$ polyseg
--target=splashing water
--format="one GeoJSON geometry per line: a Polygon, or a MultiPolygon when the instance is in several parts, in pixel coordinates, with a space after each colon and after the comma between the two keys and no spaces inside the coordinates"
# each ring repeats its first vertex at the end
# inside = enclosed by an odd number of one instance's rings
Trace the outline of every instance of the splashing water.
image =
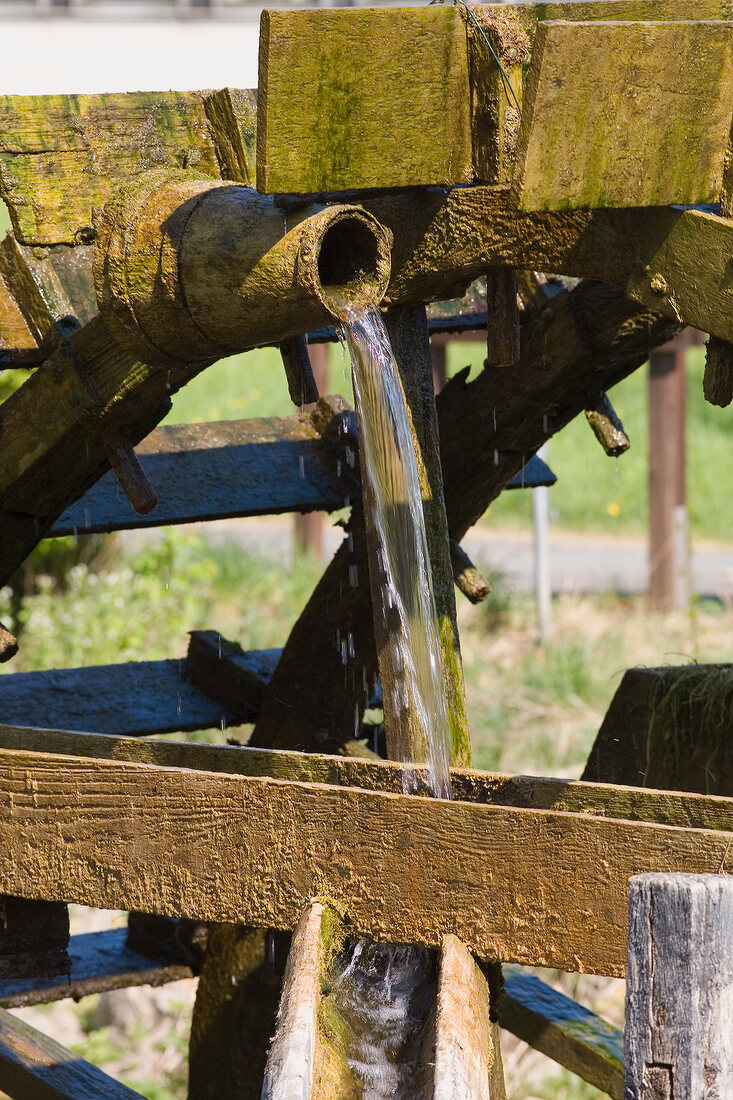
{"type": "MultiPolygon", "coordinates": [[[[351,356],[360,441],[365,473],[365,501],[370,505],[377,538],[382,607],[389,636],[389,661],[395,673],[391,709],[398,719],[408,709],[419,734],[419,744],[411,749],[417,759],[404,759],[403,763],[427,764],[429,790],[435,797],[450,798],[450,736],[435,601],[432,586],[418,470],[403,393],[389,338],[377,309],[359,315],[350,312],[342,319],[351,356]]],[[[408,770],[405,787],[420,780],[415,769],[408,770]]]]}

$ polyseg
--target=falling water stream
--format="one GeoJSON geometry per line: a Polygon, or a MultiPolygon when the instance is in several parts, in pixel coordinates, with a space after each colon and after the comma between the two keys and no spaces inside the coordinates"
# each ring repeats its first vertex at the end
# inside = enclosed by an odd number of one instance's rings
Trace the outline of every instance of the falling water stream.
{"type": "MultiPolygon", "coordinates": [[[[397,715],[408,707],[420,733],[415,739],[421,759],[405,759],[402,763],[426,765],[426,783],[419,789],[435,797],[450,798],[450,738],[436,610],[431,578],[418,470],[402,388],[387,332],[377,309],[358,314],[347,311],[341,319],[351,357],[365,485],[364,496],[375,529],[383,613],[389,625],[390,664],[395,671],[392,708],[397,715]]],[[[413,946],[372,943],[364,940],[349,944],[341,958],[341,970],[332,984],[333,1001],[351,1036],[348,1058],[351,1071],[361,1087],[363,1100],[391,1100],[419,1095],[425,1060],[421,1053],[422,1037],[435,992],[435,964],[429,951],[413,946]]],[[[413,778],[404,780],[405,790],[416,790],[413,778]]],[[[405,770],[405,776],[415,777],[415,768],[405,770]]]]}

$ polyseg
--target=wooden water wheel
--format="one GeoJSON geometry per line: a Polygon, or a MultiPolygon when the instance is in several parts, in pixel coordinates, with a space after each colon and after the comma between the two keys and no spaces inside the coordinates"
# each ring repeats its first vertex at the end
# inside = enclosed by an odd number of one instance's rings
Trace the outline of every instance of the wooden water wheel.
{"type": "MultiPolygon", "coordinates": [[[[619,1035],[513,965],[498,1011],[498,960],[620,976],[625,971],[627,879],[642,870],[727,871],[733,810],[729,799],[471,772],[453,581],[470,597],[478,587],[459,540],[524,468],[526,485],[549,476],[529,461],[545,440],[586,409],[605,447],[619,444],[605,392],[687,323],[710,333],[705,393],[722,405],[732,398],[730,258],[733,253],[729,140],[733,95],[733,40],[719,0],[603,0],[587,3],[264,13],[259,99],[240,91],[5,99],[0,131],[0,187],[14,224],[0,251],[0,336],[5,364],[30,368],[29,378],[0,408],[0,585],[44,537],[225,517],[354,506],[347,537],[281,650],[249,653],[209,632],[196,633],[182,660],[5,675],[0,681],[0,810],[6,842],[0,852],[5,929],[0,935],[0,1002],[8,1007],[201,972],[191,1051],[190,1098],[269,1096],[357,1096],[329,992],[330,970],[346,936],[425,946],[433,976],[422,1051],[424,1097],[504,1097],[496,1011],[505,1025],[616,1098],[623,1094],[619,1035]],[[358,734],[366,687],[380,672],[389,756],[412,738],[410,718],[392,713],[380,615],[373,616],[360,479],[345,457],[356,444],[353,415],[342,400],[315,393],[305,339],[328,340],[335,293],[382,305],[405,390],[421,472],[453,737],[454,801],[403,796],[400,766],[370,756],[358,734]],[[314,411],[265,421],[159,428],[173,393],[222,355],[269,343],[279,344],[295,404],[319,399],[314,411]],[[433,401],[429,334],[472,326],[488,329],[487,367],[474,382],[459,374],[433,401]],[[129,933],[69,944],[66,905],[71,902],[132,911],[129,933]],[[216,726],[256,721],[248,747],[171,743],[149,736],[216,726]],[[454,298],[478,277],[486,279],[486,313],[469,319],[425,304],[454,298]],[[345,676],[335,632],[352,635],[360,675],[345,676]],[[537,270],[570,277],[550,287],[537,270]],[[267,1061],[278,1002],[279,1028],[267,1061]]],[[[0,1019],[0,1086],[17,1098],[132,1094],[5,1014],[0,1019]]],[[[16,641],[4,631],[2,657],[12,658],[16,641]]],[[[609,779],[596,752],[592,780],[609,779]]]]}

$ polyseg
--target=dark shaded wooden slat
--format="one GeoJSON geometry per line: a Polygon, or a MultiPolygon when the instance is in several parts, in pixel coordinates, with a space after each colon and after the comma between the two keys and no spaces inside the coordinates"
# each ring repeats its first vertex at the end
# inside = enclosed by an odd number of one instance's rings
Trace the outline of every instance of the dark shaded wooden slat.
{"type": "Polygon", "coordinates": [[[131,1100],[140,1095],[117,1081],[4,1009],[0,1009],[0,1088],[19,1100],[131,1100]]]}
{"type": "Polygon", "coordinates": [[[610,1096],[615,1100],[623,1100],[623,1032],[534,976],[513,965],[503,967],[505,986],[500,1005],[500,1020],[501,1026],[610,1096]]]}
{"type": "MultiPolygon", "coordinates": [[[[346,452],[347,434],[333,441],[317,437],[306,439],[289,438],[300,417],[157,428],[136,450],[144,473],[157,492],[160,502],[144,516],[135,512],[112,471],[63,513],[50,532],[51,537],[81,533],[95,533],[217,519],[291,512],[334,511],[362,497],[358,472],[349,465],[346,452]]],[[[513,489],[555,484],[556,478],[543,461],[535,457],[506,486],[513,489]]]]}
{"type": "Polygon", "coordinates": [[[127,945],[127,928],[121,928],[73,936],[69,942],[70,967],[64,972],[44,977],[7,979],[0,982],[0,1007],[7,1009],[52,1002],[70,997],[76,1000],[88,995],[105,991],[143,985],[157,985],[193,977],[194,971],[182,955],[175,959],[167,958],[160,954],[155,958],[144,955],[127,945]]]}
{"type": "Polygon", "coordinates": [[[343,507],[345,500],[359,495],[358,479],[347,461],[346,448],[352,433],[353,414],[340,397],[323,402],[316,420],[308,414],[280,418],[214,422],[209,424],[158,427],[135,449],[144,471],[160,497],[159,504],[144,516],[138,515],[127,501],[113,474],[107,474],[61,516],[52,529],[51,535],[106,531],[229,517],[279,513],[291,511],[334,510],[343,507]]]}
{"type": "MultiPolygon", "coordinates": [[[[40,727],[63,726],[69,729],[130,736],[220,727],[241,722],[241,717],[225,706],[211,699],[185,679],[185,661],[180,659],[11,674],[0,678],[0,716],[9,724],[40,727]]],[[[279,650],[268,651],[253,651],[250,655],[254,670],[272,674],[279,650]]]]}

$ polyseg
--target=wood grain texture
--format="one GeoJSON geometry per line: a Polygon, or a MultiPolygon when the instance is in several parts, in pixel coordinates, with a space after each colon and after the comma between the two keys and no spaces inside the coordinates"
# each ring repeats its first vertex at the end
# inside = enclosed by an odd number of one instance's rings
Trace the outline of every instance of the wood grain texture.
{"type": "Polygon", "coordinates": [[[256,94],[250,90],[227,88],[210,93],[203,93],[203,103],[222,179],[235,181],[253,187],[255,179],[256,113],[257,113],[256,94]]]}
{"type": "Polygon", "coordinates": [[[11,1096],[31,1100],[124,1100],[141,1100],[140,1095],[116,1081],[91,1064],[4,1009],[0,1009],[0,1087],[11,1096]]]}
{"type": "MultiPolygon", "coordinates": [[[[247,746],[213,746],[111,736],[54,729],[33,729],[20,726],[0,725],[1,748],[114,760],[219,773],[362,788],[363,790],[399,794],[403,788],[403,765],[390,761],[251,748],[247,746]]],[[[588,814],[594,817],[624,818],[665,825],[733,832],[733,799],[644,789],[610,783],[596,783],[530,776],[511,776],[454,767],[452,774],[454,800],[519,808],[588,814]]],[[[223,663],[227,660],[226,645],[223,650],[223,663]]],[[[278,651],[259,651],[262,656],[278,651]]]]}
{"type": "Polygon", "coordinates": [[[733,1030],[731,1026],[731,1003],[733,995],[733,879],[723,875],[645,874],[629,882],[629,937],[624,1055],[626,1100],[683,1100],[694,1097],[724,1098],[733,1094],[733,1030]]]}
{"type": "Polygon", "coordinates": [[[500,1004],[500,1018],[501,1026],[547,1056],[616,1100],[623,1100],[623,1032],[559,992],[537,977],[515,966],[508,965],[502,968],[505,980],[505,985],[500,1004]]]}
{"type": "Polygon", "coordinates": [[[8,1009],[48,1003],[68,998],[77,1001],[86,996],[111,990],[147,985],[155,986],[193,977],[194,973],[189,961],[181,957],[174,959],[161,953],[155,958],[143,954],[127,945],[127,928],[116,928],[73,936],[69,939],[67,968],[36,978],[27,976],[0,980],[0,1007],[8,1009]]]}
{"type": "Polygon", "coordinates": [[[426,8],[290,11],[264,11],[261,22],[257,146],[257,186],[263,192],[306,193],[376,187],[397,187],[470,182],[473,177],[470,131],[468,64],[465,26],[458,9],[426,8]]]}
{"type": "Polygon", "coordinates": [[[490,1017],[492,1007],[487,980],[470,953],[455,935],[447,935],[443,941],[440,958],[440,971],[436,1009],[434,1082],[431,1100],[506,1100],[498,1025],[490,1017]]]}
{"type": "Polygon", "coordinates": [[[97,95],[39,96],[4,96],[0,101],[0,193],[8,205],[18,239],[27,244],[72,244],[88,241],[92,224],[92,207],[106,202],[118,185],[132,176],[155,167],[195,168],[201,179],[218,179],[219,168],[201,95],[193,92],[140,92],[97,95]]]}
{"type": "Polygon", "coordinates": [[[155,429],[135,448],[143,470],[158,493],[159,503],[145,515],[138,514],[129,503],[113,473],[108,473],[62,514],[51,529],[50,536],[82,532],[99,532],[209,520],[218,518],[319,510],[334,511],[343,507],[346,497],[357,498],[360,494],[359,480],[347,460],[346,447],[355,445],[352,413],[340,398],[329,398],[321,411],[318,430],[309,414],[276,418],[218,422],[210,424],[165,426],[155,429]]]}
{"type": "Polygon", "coordinates": [[[513,190],[521,210],[553,210],[615,206],[637,207],[714,201],[720,192],[733,103],[733,34],[724,22],[661,22],[597,23],[543,22],[538,25],[525,90],[513,190]]]}
{"type": "Polygon", "coordinates": [[[689,20],[730,20],[733,14],[729,0],[551,0],[546,3],[512,3],[508,11],[505,5],[489,4],[471,5],[478,15],[488,14],[517,20],[533,38],[538,24],[542,21],[639,21],[668,20],[682,21],[689,20]]]}
{"type": "Polygon", "coordinates": [[[0,822],[10,840],[0,853],[0,889],[16,895],[279,928],[293,928],[309,898],[325,895],[344,907],[354,933],[380,940],[437,945],[452,931],[477,955],[583,971],[622,975],[626,957],[626,886],[629,876],[649,870],[702,873],[728,868],[732,834],[539,811],[509,809],[332,787],[3,750],[0,754],[0,822]],[[373,837],[390,837],[390,844],[375,846],[373,837]]]}

